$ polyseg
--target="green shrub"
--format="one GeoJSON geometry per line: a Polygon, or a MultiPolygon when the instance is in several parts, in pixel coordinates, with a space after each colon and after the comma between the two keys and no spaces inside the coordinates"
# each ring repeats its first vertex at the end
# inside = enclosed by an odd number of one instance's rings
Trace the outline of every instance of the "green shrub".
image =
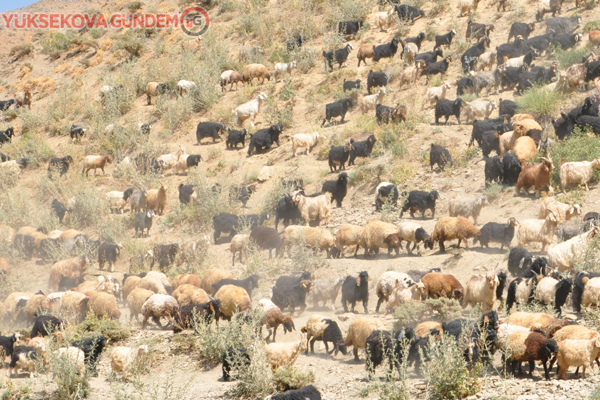
{"type": "Polygon", "coordinates": [[[429,318],[440,321],[448,321],[456,318],[462,315],[462,308],[459,302],[454,299],[442,298],[437,299],[428,299],[424,302],[410,302],[399,305],[395,308],[394,314],[395,322],[395,326],[399,327],[415,325],[427,318],[429,318]]]}
{"type": "MultiPolygon", "coordinates": [[[[554,166],[552,173],[552,182],[557,185],[560,184],[560,160],[564,158],[564,162],[583,161],[591,161],[600,157],[600,138],[592,134],[589,136],[576,127],[573,132],[572,136],[567,140],[556,142],[551,151],[551,156],[554,166]]],[[[593,175],[592,182],[598,181],[600,177],[600,171],[596,170],[593,175]]]]}
{"type": "Polygon", "coordinates": [[[497,183],[493,183],[488,186],[488,187],[484,189],[484,193],[485,193],[489,201],[492,202],[502,194],[503,188],[504,188],[502,184],[497,183]]]}
{"type": "Polygon", "coordinates": [[[541,122],[544,121],[548,121],[560,111],[560,105],[562,104],[565,97],[561,92],[546,90],[542,87],[534,87],[524,92],[522,96],[516,99],[517,106],[525,113],[533,115],[535,119],[541,122]]]}
{"type": "Polygon", "coordinates": [[[275,371],[272,378],[276,388],[277,392],[281,392],[290,390],[299,389],[315,382],[315,374],[312,370],[307,373],[301,372],[291,367],[287,368],[280,368],[275,371]]]}
{"type": "Polygon", "coordinates": [[[594,48],[593,43],[587,43],[585,46],[566,50],[562,50],[559,45],[555,50],[554,54],[558,61],[560,69],[565,69],[570,66],[576,64],[580,64],[583,57],[590,53],[594,48]]]}
{"type": "Polygon", "coordinates": [[[89,313],[84,321],[78,326],[76,331],[79,336],[93,337],[94,336],[103,335],[112,342],[116,342],[128,339],[131,335],[131,332],[117,320],[109,319],[105,317],[101,319],[92,313],[89,313]]]}
{"type": "Polygon", "coordinates": [[[14,59],[11,61],[13,62],[17,61],[23,57],[27,56],[33,52],[33,45],[31,44],[20,44],[22,45],[18,45],[11,47],[9,54],[9,58],[14,56],[14,59]]]}
{"type": "Polygon", "coordinates": [[[57,390],[52,394],[52,398],[58,400],[73,400],[87,398],[90,392],[90,388],[87,373],[80,374],[75,361],[65,353],[59,356],[57,351],[52,351],[50,354],[49,366],[57,386],[57,390]]]}
{"type": "Polygon", "coordinates": [[[67,33],[53,32],[49,33],[47,38],[42,41],[42,53],[48,55],[51,61],[55,60],[61,57],[62,53],[69,50],[75,39],[75,33],[72,31],[67,31],[67,33]]]}

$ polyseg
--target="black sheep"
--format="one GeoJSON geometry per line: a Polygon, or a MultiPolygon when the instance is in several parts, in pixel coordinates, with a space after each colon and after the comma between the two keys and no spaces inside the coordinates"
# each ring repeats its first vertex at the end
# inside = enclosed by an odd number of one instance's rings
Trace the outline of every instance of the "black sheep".
{"type": "Polygon", "coordinates": [[[484,158],[489,158],[490,151],[495,151],[498,155],[500,154],[499,135],[496,131],[488,131],[483,133],[480,143],[480,147],[482,151],[484,158]]]}
{"type": "MultiPolygon", "coordinates": [[[[483,360],[489,359],[491,355],[488,351],[493,351],[494,345],[489,346],[489,341],[493,341],[495,338],[494,333],[498,327],[498,315],[496,311],[490,311],[483,314],[478,321],[471,321],[462,318],[453,320],[447,323],[444,327],[444,334],[450,335],[458,340],[462,333],[469,335],[469,342],[477,347],[477,343],[486,343],[484,355],[480,358],[483,360]]],[[[475,362],[478,357],[474,354],[473,361],[475,362]]]]}
{"type": "Polygon", "coordinates": [[[272,289],[272,294],[271,301],[283,311],[288,307],[290,308],[290,316],[292,316],[296,307],[300,307],[300,314],[306,309],[306,295],[313,283],[309,280],[303,280],[296,283],[289,283],[278,285],[276,284],[272,289]]]}
{"type": "Polygon", "coordinates": [[[343,86],[343,90],[344,92],[348,90],[359,89],[360,89],[361,80],[359,79],[358,79],[354,81],[348,81],[344,79],[343,86]]]}
{"type": "Polygon", "coordinates": [[[70,136],[72,140],[72,141],[77,142],[81,140],[85,134],[85,129],[81,127],[74,125],[73,124],[70,128],[70,136]]]}
{"type": "Polygon", "coordinates": [[[61,158],[56,157],[52,158],[49,162],[48,171],[48,177],[52,179],[53,172],[59,172],[61,178],[65,174],[66,174],[70,166],[73,162],[73,158],[69,155],[61,158]]]}
{"type": "Polygon", "coordinates": [[[246,129],[241,130],[236,130],[228,129],[228,136],[226,140],[226,146],[228,149],[231,148],[237,148],[237,143],[241,143],[243,149],[245,146],[245,138],[247,134],[248,133],[246,129]]]}
{"type": "Polygon", "coordinates": [[[279,125],[273,125],[268,128],[264,128],[257,131],[251,137],[248,149],[248,156],[251,156],[253,151],[256,150],[256,153],[262,153],[266,151],[271,150],[272,144],[275,143],[280,147],[279,136],[283,130],[283,126],[279,125]]]}
{"type": "Polygon", "coordinates": [[[519,175],[521,171],[521,164],[517,157],[513,153],[506,152],[503,156],[503,184],[510,186],[516,185],[519,175]]]}
{"type": "Polygon", "coordinates": [[[473,93],[475,88],[473,87],[475,86],[474,81],[471,77],[464,77],[456,81],[457,91],[456,93],[458,97],[466,94],[473,93]]]}
{"type": "Polygon", "coordinates": [[[336,51],[331,51],[327,52],[323,51],[322,55],[323,55],[326,61],[329,70],[333,68],[334,59],[339,65],[338,69],[341,69],[342,65],[346,63],[349,54],[353,48],[352,44],[347,44],[344,48],[335,50],[336,51]]]}
{"type": "Polygon", "coordinates": [[[347,193],[348,180],[348,176],[346,172],[343,172],[339,175],[337,180],[329,180],[323,183],[321,193],[330,192],[332,196],[331,202],[336,201],[337,208],[342,208],[342,202],[347,193]]]}
{"type": "Polygon", "coordinates": [[[57,216],[59,220],[59,223],[63,224],[62,223],[65,215],[68,210],[64,204],[58,200],[54,198],[51,204],[53,210],[57,216]]]}
{"type": "Polygon", "coordinates": [[[341,117],[341,123],[343,123],[345,116],[349,109],[353,108],[354,102],[351,96],[326,105],[326,115],[323,121],[321,126],[323,126],[327,120],[328,124],[332,118],[337,117],[341,117]]]}
{"type": "Polygon", "coordinates": [[[350,153],[350,157],[348,163],[349,166],[354,165],[354,161],[357,157],[370,158],[373,147],[377,140],[374,135],[370,135],[366,140],[360,141],[355,142],[352,138],[350,141],[351,147],[350,153]]]}
{"type": "Polygon", "coordinates": [[[193,322],[199,318],[201,318],[205,321],[210,322],[213,320],[219,321],[223,316],[220,310],[221,304],[219,299],[212,299],[205,303],[188,305],[179,307],[178,311],[175,314],[173,320],[173,333],[179,333],[185,329],[193,328],[193,322]]]}
{"type": "Polygon", "coordinates": [[[405,43],[414,43],[417,47],[418,50],[420,50],[421,44],[424,39],[425,41],[426,35],[424,32],[420,32],[416,37],[409,37],[405,39],[404,40],[405,43]]]}
{"type": "Polygon", "coordinates": [[[354,312],[356,301],[362,301],[365,314],[368,314],[367,304],[368,306],[368,283],[370,279],[367,271],[363,271],[359,273],[358,277],[347,276],[342,285],[342,296],[341,300],[345,312],[348,312],[348,307],[347,303],[350,303],[352,308],[352,312],[354,312]]]}
{"type": "Polygon", "coordinates": [[[485,165],[484,169],[485,177],[485,183],[487,188],[489,183],[497,182],[501,182],[503,178],[503,165],[502,161],[499,156],[495,156],[487,159],[485,165]]]}
{"type": "Polygon", "coordinates": [[[478,241],[480,242],[482,247],[489,247],[490,242],[501,243],[501,250],[504,246],[509,247],[514,236],[515,228],[518,224],[515,218],[509,218],[508,222],[504,224],[492,222],[486,223],[481,229],[481,235],[475,238],[474,243],[478,241]]]}
{"type": "Polygon", "coordinates": [[[338,32],[345,35],[351,35],[356,36],[356,35],[362,26],[363,26],[364,22],[363,20],[353,20],[349,21],[343,21],[338,23],[338,32]]]}
{"type": "Polygon", "coordinates": [[[275,286],[295,285],[305,280],[311,280],[313,279],[311,273],[308,271],[303,271],[300,275],[296,276],[283,275],[278,277],[275,283],[275,286]]]}
{"type": "Polygon", "coordinates": [[[366,340],[366,355],[365,365],[367,370],[372,374],[375,372],[375,368],[381,364],[386,357],[389,363],[390,374],[395,366],[400,373],[400,367],[402,363],[404,354],[406,350],[405,347],[411,345],[415,338],[415,334],[413,328],[409,327],[405,327],[391,332],[378,330],[372,332],[366,340]]]}
{"type": "Polygon", "coordinates": [[[105,263],[108,263],[109,271],[114,272],[114,266],[120,253],[121,245],[117,243],[105,241],[99,246],[98,251],[98,262],[100,270],[104,269],[105,263]]]}
{"type": "MultiPolygon", "coordinates": [[[[16,234],[14,238],[13,237],[13,242],[12,247],[24,255],[27,259],[31,258],[35,249],[35,240],[31,235],[16,234]]],[[[43,258],[49,258],[48,256],[43,258]]],[[[41,246],[41,241],[40,244],[41,246]]]]}
{"type": "Polygon", "coordinates": [[[524,271],[530,268],[533,262],[533,258],[531,254],[525,249],[521,247],[516,247],[511,249],[509,253],[508,264],[508,269],[511,274],[515,276],[521,275],[524,271]]]}
{"type": "Polygon", "coordinates": [[[222,124],[214,122],[198,122],[196,133],[197,143],[201,145],[201,140],[205,138],[212,138],[213,143],[218,139],[220,139],[220,133],[225,131],[225,126],[222,124]]]}
{"type": "MultiPolygon", "coordinates": [[[[382,182],[377,186],[376,201],[376,211],[379,211],[383,205],[389,201],[392,205],[396,206],[399,195],[398,189],[396,185],[392,183],[386,182],[382,182]]],[[[357,250],[358,252],[358,245],[357,250]]]]}
{"type": "Polygon", "coordinates": [[[284,227],[287,227],[291,221],[294,225],[302,221],[302,217],[297,205],[292,202],[292,198],[290,194],[286,194],[285,196],[280,199],[276,208],[275,219],[275,229],[277,229],[278,224],[280,220],[283,220],[284,227]]]}
{"type": "Polygon", "coordinates": [[[466,74],[471,71],[480,55],[481,55],[489,48],[490,44],[490,39],[486,37],[482,39],[476,44],[465,51],[461,57],[462,72],[466,74]]]}
{"type": "Polygon", "coordinates": [[[282,240],[279,234],[276,229],[268,227],[257,226],[251,230],[250,236],[250,240],[258,246],[259,248],[269,250],[269,259],[273,258],[272,257],[272,250],[275,249],[277,257],[283,245],[282,240]]]}
{"type": "Polygon", "coordinates": [[[439,193],[435,190],[430,192],[420,191],[415,190],[410,192],[406,197],[406,193],[402,193],[406,198],[405,203],[401,211],[400,216],[402,218],[404,212],[410,211],[411,217],[414,218],[414,213],[420,210],[422,214],[422,218],[424,218],[425,211],[429,209],[432,213],[432,220],[435,216],[436,201],[439,197],[439,193]]]}
{"type": "Polygon", "coordinates": [[[14,345],[20,338],[20,334],[18,333],[14,333],[10,336],[0,336],[0,347],[2,347],[4,357],[1,358],[3,359],[7,356],[12,357],[14,349],[14,345]]]}
{"type": "Polygon", "coordinates": [[[239,217],[233,214],[229,213],[222,213],[213,217],[214,239],[216,244],[221,235],[221,233],[230,232],[229,241],[237,233],[236,229],[239,225],[239,217]]]}
{"type": "Polygon", "coordinates": [[[499,283],[496,289],[496,299],[503,303],[503,292],[507,282],[507,274],[502,271],[497,274],[497,275],[499,283]]]}
{"type": "Polygon", "coordinates": [[[87,369],[91,371],[93,377],[98,377],[97,367],[96,369],[98,360],[106,345],[107,338],[103,335],[95,337],[77,341],[72,342],[72,346],[80,348],[84,352],[85,358],[85,362],[87,369]]]}
{"type": "Polygon", "coordinates": [[[51,335],[53,332],[64,329],[63,323],[57,318],[51,315],[41,315],[36,318],[33,327],[31,331],[30,337],[33,338],[39,336],[45,337],[51,335]]]}
{"type": "Polygon", "coordinates": [[[281,393],[270,396],[268,400],[321,400],[322,398],[320,393],[315,386],[311,385],[307,385],[299,389],[291,390],[281,393]]]}
{"type": "Polygon", "coordinates": [[[461,109],[465,102],[460,98],[458,98],[453,101],[446,99],[438,99],[436,103],[435,110],[435,125],[439,125],[439,120],[442,116],[446,118],[444,124],[446,125],[450,116],[455,116],[457,120],[459,125],[461,125],[460,117],[461,109]]]}
{"type": "Polygon", "coordinates": [[[440,61],[428,64],[424,70],[422,71],[422,75],[434,75],[439,74],[444,75],[448,69],[449,65],[452,60],[450,56],[449,56],[440,61]]]}
{"type": "Polygon", "coordinates": [[[395,5],[395,9],[398,15],[399,19],[404,20],[408,20],[410,19],[413,24],[414,20],[420,17],[424,17],[424,11],[409,5],[403,4],[401,5],[395,5]]]}
{"type": "Polygon", "coordinates": [[[222,286],[227,285],[232,285],[244,288],[251,298],[253,288],[259,287],[258,286],[259,275],[253,274],[246,278],[241,280],[231,279],[222,279],[218,282],[212,285],[216,293],[222,286]]]}
{"type": "Polygon", "coordinates": [[[389,83],[389,79],[386,73],[382,71],[373,72],[371,69],[368,74],[367,81],[367,89],[369,96],[371,93],[371,89],[377,87],[384,87],[389,83]]]}
{"type": "Polygon", "coordinates": [[[524,40],[527,40],[532,31],[535,29],[535,23],[514,22],[511,26],[509,34],[508,41],[510,42],[511,38],[515,38],[520,35],[524,40]]]}
{"type": "MultiPolygon", "coordinates": [[[[344,355],[348,354],[347,353],[347,347],[341,331],[336,321],[329,319],[324,319],[323,322],[327,325],[323,332],[322,336],[318,337],[312,337],[310,340],[310,350],[314,355],[314,345],[315,341],[322,341],[325,346],[326,351],[330,356],[333,352],[336,357],[339,351],[344,355]],[[333,348],[329,352],[328,345],[329,342],[333,344],[333,348]]],[[[308,354],[308,345],[305,354],[308,354]]],[[[302,332],[307,331],[303,327],[302,332]]]]}
{"type": "Polygon", "coordinates": [[[86,280],[82,277],[72,278],[63,276],[60,280],[58,286],[58,291],[68,291],[76,287],[85,281],[86,280]]]}
{"type": "Polygon", "coordinates": [[[374,54],[373,59],[374,62],[378,62],[382,58],[392,58],[396,54],[398,47],[398,43],[399,43],[398,39],[394,37],[390,43],[379,45],[374,47],[373,50],[374,54]]]}
{"type": "Polygon", "coordinates": [[[328,156],[329,162],[330,172],[336,172],[334,171],[345,169],[345,164],[349,157],[352,146],[352,142],[351,144],[349,140],[344,146],[331,146],[328,156]]]}
{"type": "Polygon", "coordinates": [[[250,357],[247,349],[243,348],[235,348],[230,347],[222,354],[222,379],[225,383],[231,380],[231,371],[235,368],[246,368],[250,366],[250,357]]]}
{"type": "Polygon", "coordinates": [[[445,45],[449,48],[451,44],[453,39],[456,35],[456,32],[453,28],[451,31],[443,35],[436,35],[435,37],[435,41],[436,45],[435,45],[434,49],[443,47],[441,45],[445,45]]]}
{"type": "Polygon", "coordinates": [[[432,172],[434,164],[437,164],[440,168],[443,171],[446,164],[448,163],[452,166],[454,164],[450,153],[447,149],[440,145],[436,145],[432,143],[430,150],[430,164],[432,172]]]}
{"type": "Polygon", "coordinates": [[[582,22],[581,16],[574,16],[572,17],[561,17],[549,18],[546,22],[546,32],[553,31],[557,34],[566,33],[570,33],[574,31],[582,22]]]}
{"type": "Polygon", "coordinates": [[[519,36],[517,36],[514,42],[510,43],[502,44],[496,48],[498,65],[502,65],[504,61],[504,57],[507,57],[508,59],[522,56],[530,50],[529,46],[525,44],[523,38],[519,36]]]}
{"type": "Polygon", "coordinates": [[[517,109],[517,105],[515,101],[502,99],[499,99],[499,115],[506,115],[510,117],[514,116],[515,113],[517,109]]]}
{"type": "Polygon", "coordinates": [[[436,49],[436,50],[428,52],[420,53],[415,56],[415,61],[422,60],[427,64],[433,63],[437,61],[437,57],[443,57],[443,50],[441,49],[436,49]]]}

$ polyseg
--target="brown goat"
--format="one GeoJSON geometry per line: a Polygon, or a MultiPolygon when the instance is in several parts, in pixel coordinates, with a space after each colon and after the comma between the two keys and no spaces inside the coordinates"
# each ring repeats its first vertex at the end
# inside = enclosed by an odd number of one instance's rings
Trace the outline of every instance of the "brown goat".
{"type": "Polygon", "coordinates": [[[535,186],[535,193],[538,198],[540,194],[540,190],[542,186],[548,186],[550,193],[553,193],[553,189],[550,183],[550,178],[551,172],[554,168],[552,160],[541,156],[540,161],[538,164],[528,163],[522,169],[518,177],[516,188],[516,195],[519,195],[522,187],[526,193],[531,186],[535,186]]]}
{"type": "Polygon", "coordinates": [[[154,189],[148,190],[147,203],[147,210],[153,210],[159,215],[163,215],[164,210],[166,206],[167,200],[167,188],[161,183],[160,189],[154,189]]]}
{"type": "Polygon", "coordinates": [[[113,162],[112,156],[108,155],[102,156],[87,156],[84,160],[84,165],[82,171],[83,176],[84,172],[87,177],[89,172],[92,168],[94,171],[94,176],[96,176],[96,169],[100,168],[105,176],[104,168],[107,163],[109,164],[113,162]]]}

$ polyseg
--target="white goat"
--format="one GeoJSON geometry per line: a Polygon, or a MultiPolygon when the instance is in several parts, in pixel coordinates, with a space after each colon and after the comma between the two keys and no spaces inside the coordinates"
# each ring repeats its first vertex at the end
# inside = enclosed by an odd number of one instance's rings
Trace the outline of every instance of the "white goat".
{"type": "Polygon", "coordinates": [[[545,197],[542,201],[540,209],[539,218],[543,219],[547,216],[549,212],[553,212],[557,218],[559,223],[562,223],[573,218],[582,215],[582,207],[578,204],[571,205],[563,203],[557,200],[553,197],[545,197]]]}
{"type": "Polygon", "coordinates": [[[434,106],[438,99],[445,99],[446,97],[447,90],[451,88],[450,82],[445,81],[441,86],[433,87],[428,88],[426,92],[425,97],[424,105],[430,106],[434,106]]]}
{"type": "Polygon", "coordinates": [[[281,75],[282,79],[285,74],[285,73],[289,73],[290,77],[292,76],[292,70],[293,68],[297,68],[297,62],[294,60],[289,63],[279,63],[275,64],[274,71],[274,76],[275,82],[278,82],[278,79],[281,75]]]}
{"type": "Polygon", "coordinates": [[[560,170],[560,178],[563,191],[566,192],[567,187],[574,184],[581,184],[585,186],[586,190],[589,190],[588,183],[592,177],[595,169],[600,169],[600,158],[592,161],[571,162],[561,163],[560,170]]]}
{"type": "Polygon", "coordinates": [[[306,148],[306,155],[310,154],[311,149],[315,146],[319,138],[319,132],[314,132],[311,134],[297,134],[292,137],[293,155],[296,158],[298,150],[302,148],[306,148]]]}
{"type": "Polygon", "coordinates": [[[106,194],[106,198],[109,203],[110,208],[112,212],[117,211],[122,214],[124,209],[128,202],[124,198],[124,192],[116,191],[111,191],[106,194]]]}
{"type": "Polygon", "coordinates": [[[548,250],[548,260],[551,267],[556,269],[560,272],[570,269],[572,269],[575,260],[585,254],[588,243],[598,232],[598,228],[596,227],[589,231],[580,235],[574,237],[564,242],[551,246],[548,250]]]}
{"type": "Polygon", "coordinates": [[[386,93],[385,86],[379,89],[378,93],[371,95],[364,96],[361,102],[361,110],[363,114],[375,109],[377,105],[382,103],[383,98],[386,93]]]}
{"type": "Polygon", "coordinates": [[[157,159],[158,166],[160,167],[162,174],[166,170],[170,169],[174,167],[181,156],[186,153],[184,148],[180,145],[178,150],[172,153],[159,156],[157,159]]]}
{"type": "Polygon", "coordinates": [[[191,81],[184,80],[180,80],[177,84],[176,88],[178,93],[183,96],[183,93],[188,93],[193,89],[197,89],[197,85],[195,82],[191,81]]]}
{"type": "Polygon", "coordinates": [[[264,92],[259,92],[255,98],[239,106],[233,111],[235,122],[237,126],[242,126],[244,121],[250,117],[251,124],[254,128],[254,121],[256,117],[260,110],[262,103],[269,97],[264,92]]]}
{"type": "Polygon", "coordinates": [[[466,106],[466,118],[467,122],[476,118],[481,119],[488,119],[491,114],[496,107],[496,103],[494,100],[490,101],[479,100],[475,100],[470,102],[465,102],[466,106]]]}
{"type": "Polygon", "coordinates": [[[388,12],[380,12],[376,13],[375,18],[376,25],[378,26],[381,31],[385,31],[386,32],[393,23],[395,21],[394,16],[396,12],[395,8],[392,7],[388,12]]]}

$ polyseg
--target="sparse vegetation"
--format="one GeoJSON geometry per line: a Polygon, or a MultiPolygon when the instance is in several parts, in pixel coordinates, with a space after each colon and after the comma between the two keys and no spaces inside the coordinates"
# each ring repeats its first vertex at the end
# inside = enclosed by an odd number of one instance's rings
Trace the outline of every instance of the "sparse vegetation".
{"type": "MultiPolygon", "coordinates": [[[[568,140],[558,142],[553,148],[551,153],[551,157],[555,168],[552,172],[552,182],[556,185],[560,185],[560,169],[561,159],[565,162],[580,161],[591,161],[600,157],[600,140],[597,136],[583,132],[577,126],[568,140]]],[[[591,182],[597,182],[600,178],[600,171],[596,170],[591,182]]]]}

